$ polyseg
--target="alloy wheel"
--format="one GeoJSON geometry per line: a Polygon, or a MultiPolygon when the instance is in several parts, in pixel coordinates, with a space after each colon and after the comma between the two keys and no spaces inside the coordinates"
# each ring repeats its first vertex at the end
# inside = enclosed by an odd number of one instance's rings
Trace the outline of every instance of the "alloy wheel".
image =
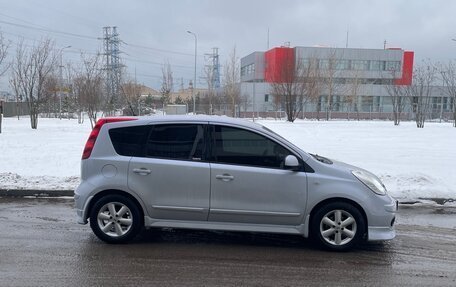
{"type": "Polygon", "coordinates": [[[97,216],[97,220],[99,228],[103,233],[111,237],[119,237],[124,235],[129,232],[132,226],[133,222],[133,218],[130,210],[125,204],[118,202],[109,202],[101,207],[98,212],[97,216]]]}
{"type": "Polygon", "coordinates": [[[322,218],[320,222],[320,233],[323,239],[328,243],[332,245],[338,246],[342,246],[347,244],[355,238],[357,230],[357,224],[354,216],[348,212],[344,210],[337,209],[329,212],[325,214],[322,218]]]}

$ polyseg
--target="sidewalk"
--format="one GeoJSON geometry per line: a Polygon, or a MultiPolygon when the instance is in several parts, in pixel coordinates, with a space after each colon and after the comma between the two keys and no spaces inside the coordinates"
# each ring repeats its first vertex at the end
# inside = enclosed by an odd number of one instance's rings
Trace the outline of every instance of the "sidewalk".
{"type": "Polygon", "coordinates": [[[0,197],[23,197],[27,196],[44,197],[54,197],[69,196],[73,197],[74,195],[74,190],[36,190],[30,189],[32,190],[24,189],[0,189],[0,197]]]}

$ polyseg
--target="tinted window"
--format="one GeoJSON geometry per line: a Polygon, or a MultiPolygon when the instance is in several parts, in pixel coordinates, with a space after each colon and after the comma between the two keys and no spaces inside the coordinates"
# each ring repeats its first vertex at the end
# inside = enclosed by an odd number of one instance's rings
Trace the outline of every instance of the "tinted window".
{"type": "Polygon", "coordinates": [[[191,160],[202,160],[204,151],[204,129],[203,125],[189,124],[169,124],[165,125],[155,125],[147,141],[147,156],[151,157],[168,159],[191,160]]]}
{"type": "Polygon", "coordinates": [[[139,157],[144,156],[145,152],[145,141],[150,130],[150,126],[132,126],[134,127],[115,128],[109,130],[109,135],[115,150],[119,155],[128,156],[135,156],[139,157]]]}
{"type": "Polygon", "coordinates": [[[271,140],[261,135],[245,130],[236,128],[221,126],[215,126],[214,160],[220,163],[236,164],[272,168],[283,168],[284,160],[287,155],[291,154],[288,150],[271,140]]]}

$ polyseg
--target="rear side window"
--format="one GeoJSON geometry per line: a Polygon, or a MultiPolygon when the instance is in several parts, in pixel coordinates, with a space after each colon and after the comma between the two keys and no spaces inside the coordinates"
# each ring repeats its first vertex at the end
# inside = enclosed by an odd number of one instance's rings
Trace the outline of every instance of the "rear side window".
{"type": "Polygon", "coordinates": [[[119,155],[126,156],[130,156],[141,157],[145,156],[145,143],[151,127],[147,125],[142,126],[137,126],[118,128],[114,128],[109,130],[109,134],[110,138],[115,150],[119,155]]]}
{"type": "Polygon", "coordinates": [[[199,161],[204,159],[204,125],[196,124],[166,124],[162,125],[155,125],[152,129],[151,133],[147,141],[147,157],[180,160],[194,160],[199,161]]]}

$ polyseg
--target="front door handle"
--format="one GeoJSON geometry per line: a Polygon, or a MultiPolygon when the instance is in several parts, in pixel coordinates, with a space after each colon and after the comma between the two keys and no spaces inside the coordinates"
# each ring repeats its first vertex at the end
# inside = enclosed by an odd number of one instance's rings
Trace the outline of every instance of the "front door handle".
{"type": "Polygon", "coordinates": [[[132,170],[134,171],[133,172],[140,175],[147,175],[151,173],[151,170],[150,169],[142,168],[136,168],[132,170]]]}
{"type": "Polygon", "coordinates": [[[224,174],[222,175],[216,175],[216,179],[217,179],[227,182],[233,180],[234,180],[234,176],[228,174],[224,174]]]}

